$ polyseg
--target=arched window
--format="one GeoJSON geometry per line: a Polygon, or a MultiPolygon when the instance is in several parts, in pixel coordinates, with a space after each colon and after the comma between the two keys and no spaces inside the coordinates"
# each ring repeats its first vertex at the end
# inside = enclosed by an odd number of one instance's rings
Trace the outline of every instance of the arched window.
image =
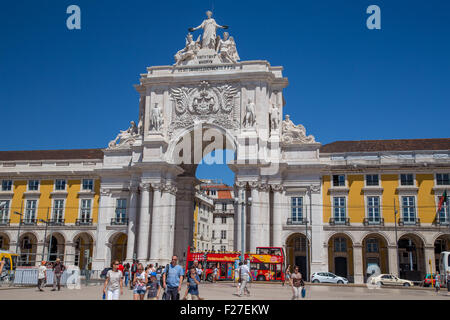
{"type": "Polygon", "coordinates": [[[334,245],[335,252],[346,252],[347,250],[347,243],[346,238],[342,237],[338,237],[340,238],[335,238],[334,243],[335,247],[334,245]]]}

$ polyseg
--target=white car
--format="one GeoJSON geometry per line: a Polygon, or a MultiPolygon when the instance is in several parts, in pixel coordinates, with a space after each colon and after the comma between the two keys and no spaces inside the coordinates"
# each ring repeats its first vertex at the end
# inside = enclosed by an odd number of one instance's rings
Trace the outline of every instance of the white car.
{"type": "Polygon", "coordinates": [[[394,275],[390,274],[381,274],[379,275],[370,277],[367,281],[371,283],[370,284],[376,285],[380,287],[383,285],[395,286],[399,286],[410,287],[414,286],[413,282],[409,280],[400,279],[394,275]]]}
{"type": "Polygon", "coordinates": [[[346,284],[348,283],[348,279],[341,277],[329,272],[318,272],[312,274],[312,278],[311,279],[313,283],[329,283],[342,284],[346,284]]]}

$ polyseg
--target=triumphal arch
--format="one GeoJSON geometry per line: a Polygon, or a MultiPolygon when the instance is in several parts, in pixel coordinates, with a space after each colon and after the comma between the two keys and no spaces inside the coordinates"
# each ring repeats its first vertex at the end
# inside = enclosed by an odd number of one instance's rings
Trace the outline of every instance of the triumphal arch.
{"type": "MultiPolygon", "coordinates": [[[[236,201],[235,233],[235,249],[241,251],[241,212],[245,212],[245,251],[252,251],[258,246],[281,246],[285,241],[284,218],[289,210],[289,193],[309,194],[311,201],[320,203],[320,174],[317,169],[319,143],[311,136],[307,136],[303,126],[294,124],[287,115],[283,118],[284,99],[283,90],[288,84],[287,78],[283,77],[283,67],[273,66],[266,60],[241,61],[235,40],[229,27],[220,25],[212,18],[212,13],[207,11],[207,18],[197,27],[188,29],[184,47],[177,51],[172,65],[148,67],[135,87],[139,95],[139,115],[137,123],[131,122],[130,127],[116,136],[104,151],[103,168],[98,172],[101,177],[100,213],[96,244],[107,243],[118,229],[127,234],[127,260],[138,259],[142,262],[168,263],[173,253],[178,254],[181,261],[193,237],[193,202],[196,183],[195,171],[202,158],[213,150],[230,149],[235,151],[236,158],[226,160],[235,174],[236,201]],[[129,224],[124,227],[109,226],[109,222],[114,215],[114,199],[127,196],[129,224]],[[252,198],[252,204],[241,208],[242,203],[247,203],[248,196],[252,198]]],[[[97,245],[93,265],[108,261],[108,246],[97,245]]],[[[320,214],[313,214],[311,219],[319,219],[315,225],[320,226],[320,214]]],[[[181,39],[174,39],[174,44],[179,43],[181,39]]]]}

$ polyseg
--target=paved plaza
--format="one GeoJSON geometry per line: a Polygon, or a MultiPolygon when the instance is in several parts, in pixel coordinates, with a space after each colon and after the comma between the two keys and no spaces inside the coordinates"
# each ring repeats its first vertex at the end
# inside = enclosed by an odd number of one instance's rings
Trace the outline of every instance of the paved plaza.
{"type": "MultiPolygon", "coordinates": [[[[307,293],[306,300],[450,300],[450,297],[445,288],[437,295],[434,290],[419,288],[378,288],[370,289],[366,287],[352,286],[312,285],[306,285],[307,293]]],[[[287,300],[291,299],[291,288],[287,286],[282,286],[278,283],[254,283],[249,286],[251,294],[249,297],[245,296],[239,298],[236,294],[236,289],[232,283],[219,283],[203,283],[199,286],[200,292],[200,296],[208,300],[287,300]]],[[[46,288],[44,292],[39,292],[35,287],[19,288],[10,288],[4,287],[0,288],[0,300],[35,300],[39,299],[48,300],[98,300],[102,299],[102,286],[98,285],[94,285],[86,286],[82,285],[80,289],[76,289],[70,290],[66,288],[62,288],[60,292],[56,291],[52,292],[50,287],[46,288]]],[[[127,288],[120,300],[133,300],[132,291],[127,288]]],[[[186,286],[184,283],[181,293],[181,297],[184,294],[186,286]]]]}

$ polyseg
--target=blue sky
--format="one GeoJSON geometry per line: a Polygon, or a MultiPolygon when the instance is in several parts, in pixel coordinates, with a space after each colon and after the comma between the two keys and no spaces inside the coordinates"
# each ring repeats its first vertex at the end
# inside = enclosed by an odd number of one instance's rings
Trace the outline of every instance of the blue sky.
{"type": "MultiPolygon", "coordinates": [[[[300,123],[323,144],[343,140],[449,137],[450,46],[449,1],[378,0],[314,1],[193,1],[188,4],[184,1],[42,0],[2,1],[0,13],[0,105],[3,134],[0,144],[0,150],[15,150],[95,148],[103,147],[138,116],[138,96],[133,87],[147,66],[173,64],[173,54],[183,47],[187,28],[199,25],[204,18],[204,12],[214,6],[214,16],[218,23],[230,26],[229,32],[235,39],[241,60],[266,59],[273,65],[282,65],[291,85],[284,91],[286,102],[284,113],[289,114],[295,123],[300,123]],[[82,14],[82,30],[71,31],[66,28],[66,8],[73,3],[80,6],[82,14]],[[373,3],[381,8],[381,30],[368,30],[366,26],[366,8],[373,3]]],[[[218,168],[203,168],[199,168],[199,175],[217,177],[218,168]]],[[[232,180],[228,172],[220,171],[226,181],[232,180]]]]}

